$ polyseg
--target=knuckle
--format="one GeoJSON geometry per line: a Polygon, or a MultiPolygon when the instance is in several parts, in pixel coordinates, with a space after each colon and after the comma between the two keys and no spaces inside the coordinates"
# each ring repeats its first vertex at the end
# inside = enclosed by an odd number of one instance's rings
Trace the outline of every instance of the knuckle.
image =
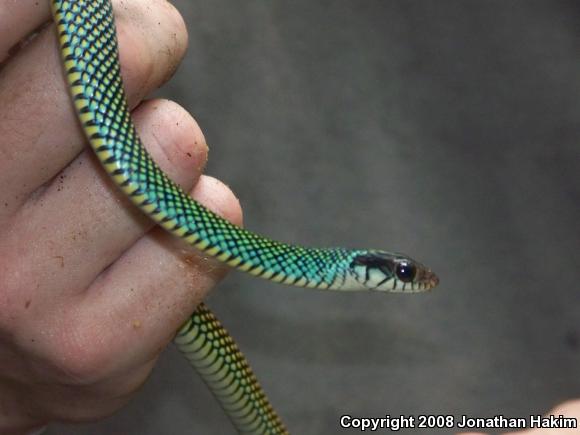
{"type": "Polygon", "coordinates": [[[137,83],[144,83],[143,92],[133,92],[139,95],[146,94],[148,88],[158,86],[172,76],[184,55],[187,47],[188,36],[185,21],[177,9],[171,3],[164,0],[134,1],[124,2],[116,10],[118,26],[117,31],[119,38],[123,72],[128,82],[133,80],[137,83]]]}
{"type": "Polygon", "coordinates": [[[136,34],[130,31],[124,26],[120,26],[117,31],[120,42],[119,46],[123,80],[126,86],[128,97],[132,105],[145,96],[152,85],[150,81],[155,69],[153,54],[141,38],[136,34]]]}
{"type": "Polygon", "coordinates": [[[180,57],[184,54],[188,44],[188,35],[186,22],[178,9],[170,2],[164,0],[160,3],[165,12],[168,28],[172,30],[171,38],[175,45],[176,53],[180,57]]]}
{"type": "Polygon", "coordinates": [[[22,272],[22,259],[17,256],[0,252],[0,328],[5,331],[8,330],[14,331],[18,329],[19,322],[22,317],[23,312],[27,310],[30,305],[30,299],[31,289],[34,289],[33,274],[22,272]]]}
{"type": "Polygon", "coordinates": [[[166,174],[185,189],[189,189],[202,172],[207,160],[207,148],[203,134],[191,116],[177,104],[167,100],[158,99],[148,101],[140,106],[134,113],[134,119],[141,137],[147,149],[152,157],[166,174]]]}
{"type": "Polygon", "coordinates": [[[93,385],[109,377],[114,370],[115,356],[111,347],[99,337],[98,328],[92,328],[88,325],[74,320],[67,319],[61,323],[56,331],[47,342],[47,358],[55,370],[57,378],[65,384],[78,386],[93,385]]]}
{"type": "Polygon", "coordinates": [[[201,194],[201,202],[210,207],[215,212],[234,224],[242,226],[243,222],[243,212],[239,200],[229,187],[221,181],[213,177],[205,175],[200,181],[202,192],[196,192],[201,194]]]}
{"type": "Polygon", "coordinates": [[[235,224],[239,225],[243,225],[243,212],[242,208],[238,199],[233,192],[229,191],[230,198],[229,207],[226,213],[226,218],[235,224]]]}
{"type": "Polygon", "coordinates": [[[161,33],[161,37],[159,41],[159,46],[158,53],[163,60],[162,64],[165,68],[162,80],[167,81],[175,72],[178,66],[185,54],[188,44],[188,36],[187,27],[184,18],[176,7],[170,2],[164,0],[162,1],[156,1],[159,11],[159,18],[150,15],[151,18],[155,18],[154,22],[150,23],[151,26],[159,26],[161,33]]]}
{"type": "Polygon", "coordinates": [[[178,104],[169,100],[162,99],[155,102],[158,108],[157,113],[159,117],[157,124],[161,130],[160,133],[170,136],[170,146],[173,146],[179,154],[181,159],[183,159],[183,154],[187,153],[187,155],[194,154],[195,159],[204,163],[207,158],[207,147],[205,138],[199,126],[192,116],[182,107],[178,104]]]}

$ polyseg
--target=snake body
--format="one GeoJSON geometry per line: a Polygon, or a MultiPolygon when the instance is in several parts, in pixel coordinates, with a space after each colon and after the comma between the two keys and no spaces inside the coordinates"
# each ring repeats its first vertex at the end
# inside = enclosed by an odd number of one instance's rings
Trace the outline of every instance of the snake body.
{"type": "MultiPolygon", "coordinates": [[[[363,290],[415,292],[428,290],[438,284],[437,276],[427,268],[405,255],[377,250],[356,250],[340,248],[306,248],[275,241],[234,225],[215,214],[191,198],[162,171],[147,153],[137,134],[128,109],[121,78],[113,10],[110,0],[51,0],[53,15],[57,28],[64,68],[77,115],[90,144],[107,173],[131,201],[159,225],[201,251],[237,269],[268,280],[300,287],[337,290],[363,290]]],[[[207,307],[201,304],[176,335],[175,342],[201,376],[217,398],[240,433],[257,434],[282,434],[287,432],[265,396],[250,368],[234,342],[207,307]]]]}

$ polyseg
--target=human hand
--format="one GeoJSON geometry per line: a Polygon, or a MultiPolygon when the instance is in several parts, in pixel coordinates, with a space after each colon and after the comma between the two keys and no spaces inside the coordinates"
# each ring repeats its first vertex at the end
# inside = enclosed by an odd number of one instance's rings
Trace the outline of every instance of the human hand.
{"type": "MultiPolygon", "coordinates": [[[[572,418],[576,420],[576,422],[580,422],[580,400],[573,400],[561,404],[546,414],[551,415],[558,417],[560,415],[568,418],[572,418]]],[[[540,428],[508,433],[511,435],[571,435],[580,433],[580,428],[573,429],[567,428],[568,429],[548,428],[540,428]]],[[[484,433],[478,432],[464,432],[457,435],[485,435],[484,433]]]]}
{"type": "MultiPolygon", "coordinates": [[[[147,377],[160,352],[172,338],[176,330],[225,271],[213,262],[202,258],[180,242],[153,225],[109,181],[86,143],[73,111],[59,57],[54,26],[50,22],[49,1],[0,2],[0,434],[19,434],[52,421],[87,421],[110,414],[126,403],[147,377]],[[11,51],[21,40],[28,38],[28,42],[11,51]]],[[[146,147],[165,172],[186,189],[193,189],[193,196],[239,225],[242,214],[236,199],[222,183],[200,175],[208,153],[204,137],[194,120],[177,104],[160,100],[141,102],[142,98],[170,77],[187,46],[187,33],[179,13],[165,0],[126,0],[117,4],[116,13],[123,75],[134,118],[146,147]]]]}

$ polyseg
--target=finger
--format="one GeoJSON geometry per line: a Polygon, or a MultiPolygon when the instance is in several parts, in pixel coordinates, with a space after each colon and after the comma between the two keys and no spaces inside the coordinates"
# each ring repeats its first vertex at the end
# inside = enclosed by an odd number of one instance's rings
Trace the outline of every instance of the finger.
{"type": "MultiPolygon", "coordinates": [[[[39,186],[51,179],[86,147],[85,140],[74,113],[61,65],[54,27],[50,26],[8,62],[0,74],[0,184],[0,222],[13,214],[39,186]]],[[[134,105],[146,94],[156,88],[168,78],[183,55],[187,42],[187,34],[181,17],[168,2],[160,0],[144,2],[140,0],[123,1],[123,7],[118,7],[117,25],[120,43],[121,62],[130,104],[134,105]]]]}
{"type": "Polygon", "coordinates": [[[49,2],[45,0],[44,1],[32,0],[21,0],[17,1],[11,0],[0,0],[0,63],[4,62],[9,55],[11,49],[27,36],[44,23],[50,20],[49,2]]]}
{"type": "MultiPolygon", "coordinates": [[[[57,359],[68,365],[68,372],[85,383],[127,372],[137,365],[155,358],[173,337],[177,329],[205,295],[224,276],[224,267],[157,227],[137,243],[95,281],[80,303],[69,309],[58,312],[58,319],[47,320],[47,326],[56,322],[60,325],[54,336],[58,340],[50,346],[58,349],[57,359]]],[[[225,185],[210,177],[202,176],[192,196],[236,223],[241,223],[241,211],[238,201],[225,185]]]]}
{"type": "MultiPolygon", "coordinates": [[[[112,376],[86,388],[80,387],[68,379],[61,384],[52,384],[46,389],[39,387],[35,388],[34,397],[36,403],[40,404],[39,409],[35,414],[40,420],[74,423],[93,422],[97,419],[106,417],[124,406],[132,397],[148,377],[156,362],[157,358],[138,367],[132,367],[130,371],[112,376]]],[[[39,383],[43,382],[42,378],[39,383]]]]}
{"type": "MultiPolygon", "coordinates": [[[[44,315],[45,304],[49,302],[60,303],[60,297],[84,291],[100,272],[111,263],[153,225],[152,221],[136,209],[110,181],[94,157],[92,151],[88,150],[82,154],[54,180],[40,196],[26,205],[17,215],[10,226],[0,234],[0,259],[3,293],[14,298],[7,312],[13,317],[19,314],[22,321],[44,315]]],[[[197,125],[187,112],[174,103],[156,100],[145,103],[135,111],[135,121],[149,151],[165,172],[184,187],[191,188],[205,164],[207,150],[203,136],[197,125]]],[[[12,319],[12,325],[18,320],[12,319]]]]}

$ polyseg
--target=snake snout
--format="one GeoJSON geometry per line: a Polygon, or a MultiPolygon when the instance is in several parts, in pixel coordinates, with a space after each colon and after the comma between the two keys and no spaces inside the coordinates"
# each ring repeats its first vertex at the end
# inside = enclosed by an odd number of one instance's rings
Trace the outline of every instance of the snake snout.
{"type": "Polygon", "coordinates": [[[428,290],[432,289],[438,285],[439,283],[439,277],[433,272],[429,269],[425,268],[420,271],[420,276],[418,277],[418,281],[424,284],[428,290]]]}

